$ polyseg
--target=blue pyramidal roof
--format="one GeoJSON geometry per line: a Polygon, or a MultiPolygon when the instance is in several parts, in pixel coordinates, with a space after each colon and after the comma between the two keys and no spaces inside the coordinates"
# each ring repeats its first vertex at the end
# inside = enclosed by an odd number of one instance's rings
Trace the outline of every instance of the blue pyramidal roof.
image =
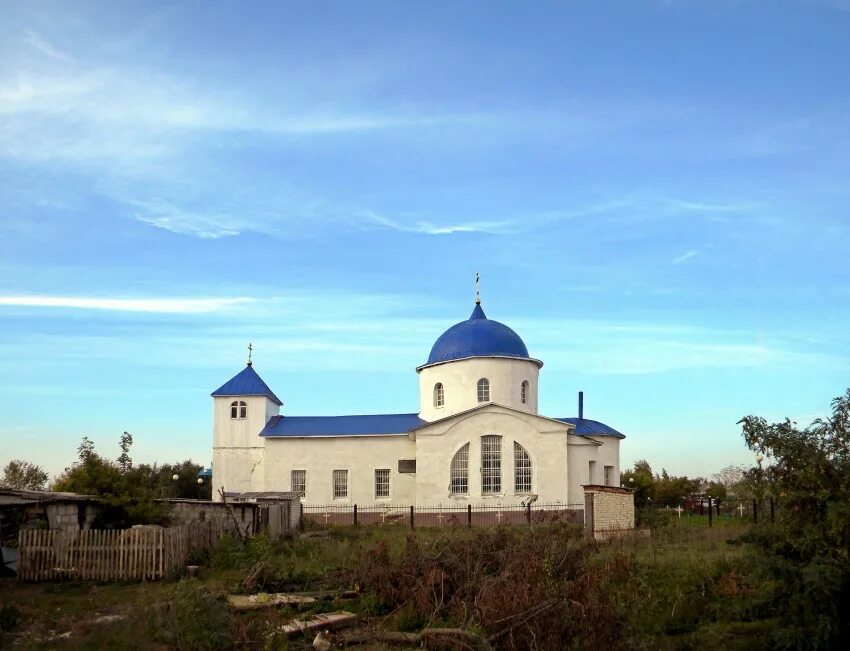
{"type": "MultiPolygon", "coordinates": [[[[487,318],[480,304],[477,303],[469,319],[456,324],[444,332],[437,340],[433,346],[425,366],[472,357],[511,357],[531,360],[526,346],[517,333],[502,323],[487,318]]],[[[541,365],[540,360],[532,360],[541,365]]]]}
{"type": "Polygon", "coordinates": [[[283,404],[260,377],[250,364],[239,373],[211,394],[213,397],[224,396],[265,396],[269,398],[277,404],[282,405],[283,404]]]}

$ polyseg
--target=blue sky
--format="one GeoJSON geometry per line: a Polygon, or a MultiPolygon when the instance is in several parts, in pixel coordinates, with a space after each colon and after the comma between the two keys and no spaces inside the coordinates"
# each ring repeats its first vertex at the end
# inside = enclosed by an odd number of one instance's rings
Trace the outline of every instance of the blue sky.
{"type": "Polygon", "coordinates": [[[436,337],[472,309],[474,272],[480,268],[486,314],[513,327],[542,361],[540,411],[551,416],[575,416],[577,390],[586,391],[586,413],[625,432],[623,466],[642,457],[675,473],[710,475],[729,463],[749,463],[736,421],[750,413],[809,422],[848,386],[850,351],[850,2],[770,2],[626,2],[278,3],[0,3],[0,391],[6,407],[0,420],[0,463],[22,456],[57,472],[70,463],[83,433],[105,454],[117,456],[121,431],[133,432],[136,460],[211,459],[211,391],[242,369],[249,340],[255,345],[255,367],[295,415],[417,411],[417,374],[436,337]]]}

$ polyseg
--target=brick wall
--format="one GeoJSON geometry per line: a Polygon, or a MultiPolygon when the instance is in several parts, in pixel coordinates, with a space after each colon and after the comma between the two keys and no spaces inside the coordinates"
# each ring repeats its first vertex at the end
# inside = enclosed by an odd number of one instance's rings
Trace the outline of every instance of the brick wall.
{"type": "Polygon", "coordinates": [[[586,510],[590,508],[590,501],[592,500],[592,514],[588,512],[586,516],[586,525],[589,529],[592,521],[593,532],[587,531],[597,539],[604,539],[630,531],[634,530],[635,524],[634,491],[628,489],[606,486],[587,485],[583,487],[586,496],[586,510]]]}

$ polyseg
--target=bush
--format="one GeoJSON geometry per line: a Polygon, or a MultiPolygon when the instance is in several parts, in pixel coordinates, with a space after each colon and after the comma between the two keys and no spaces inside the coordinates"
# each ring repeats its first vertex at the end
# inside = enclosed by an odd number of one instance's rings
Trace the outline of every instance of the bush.
{"type": "Polygon", "coordinates": [[[590,561],[597,544],[583,538],[581,527],[553,526],[531,532],[525,529],[509,528],[469,535],[443,536],[429,544],[410,534],[400,554],[392,554],[386,539],[363,556],[352,580],[374,596],[382,608],[398,610],[396,625],[407,629],[430,625],[454,625],[481,631],[502,648],[618,648],[622,646],[623,621],[609,598],[605,583],[624,569],[623,557],[614,555],[609,562],[595,565],[590,561]]]}
{"type": "Polygon", "coordinates": [[[232,648],[234,641],[235,621],[226,604],[195,580],[189,579],[180,581],[172,591],[167,609],[161,613],[156,632],[158,641],[185,651],[232,648]]]}

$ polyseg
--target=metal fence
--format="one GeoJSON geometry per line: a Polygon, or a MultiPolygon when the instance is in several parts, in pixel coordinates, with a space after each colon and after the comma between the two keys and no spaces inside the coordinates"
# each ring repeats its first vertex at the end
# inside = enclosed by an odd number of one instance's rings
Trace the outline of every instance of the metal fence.
{"type": "Polygon", "coordinates": [[[302,505],[302,527],[308,524],[331,525],[392,525],[412,527],[488,527],[504,525],[528,525],[552,523],[568,523],[584,524],[584,504],[539,504],[535,503],[531,505],[449,505],[427,506],[399,505],[370,505],[366,506],[333,504],[325,505],[302,505]]]}
{"type": "MultiPolygon", "coordinates": [[[[692,498],[674,506],[651,505],[638,510],[638,520],[657,519],[660,513],[671,522],[680,524],[714,526],[751,524],[764,520],[774,521],[779,502],[771,496],[762,499],[742,498],[692,498]]],[[[652,525],[650,521],[642,523],[652,525]]]]}

